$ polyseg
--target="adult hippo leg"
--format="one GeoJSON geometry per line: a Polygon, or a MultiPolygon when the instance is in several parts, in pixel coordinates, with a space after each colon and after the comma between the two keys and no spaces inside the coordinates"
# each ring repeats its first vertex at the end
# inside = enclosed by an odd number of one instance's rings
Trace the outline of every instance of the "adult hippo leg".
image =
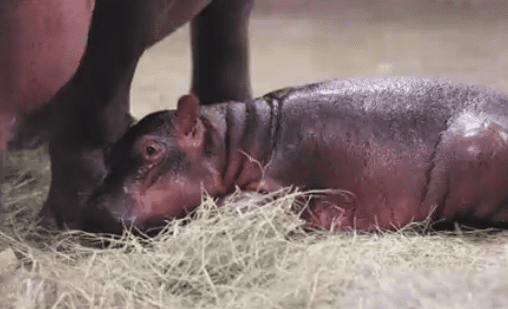
{"type": "MultiPolygon", "coordinates": [[[[0,184],[3,182],[4,174],[5,153],[7,144],[7,133],[10,129],[11,125],[14,121],[14,117],[10,114],[6,112],[0,111],[0,184]]],[[[2,204],[2,189],[0,186],[0,218],[2,217],[2,213],[4,210],[2,204]]]]}
{"type": "Polygon", "coordinates": [[[192,38],[193,68],[192,90],[200,100],[200,104],[207,104],[232,100],[243,101],[251,97],[248,55],[248,20],[254,0],[215,0],[200,13],[193,21],[191,27],[192,38]]]}
{"type": "Polygon", "coordinates": [[[134,16],[136,3],[132,1],[103,1],[96,2],[92,18],[86,50],[76,73],[72,78],[56,95],[51,101],[53,126],[49,144],[51,163],[52,180],[48,198],[39,215],[42,219],[41,224],[45,226],[67,227],[76,227],[79,221],[79,204],[86,198],[87,194],[102,177],[104,170],[102,159],[101,148],[105,143],[114,141],[128,126],[128,88],[138,59],[142,52],[142,40],[134,38],[133,32],[137,27],[134,16]]]}
{"type": "MultiPolygon", "coordinates": [[[[15,123],[19,124],[23,116],[39,108],[45,103],[50,100],[61,87],[70,80],[77,68],[84,51],[94,2],[93,0],[1,0],[0,5],[0,157],[4,155],[9,138],[9,133],[15,123]]],[[[23,131],[23,136],[33,138],[32,132],[39,134],[41,130],[32,130],[32,126],[23,131]]],[[[20,147],[27,145],[22,142],[23,137],[9,145],[20,147]]],[[[37,120],[34,126],[44,123],[41,118],[32,118],[37,120]]],[[[0,173],[4,172],[0,165],[0,173]]]]}
{"type": "MultiPolygon", "coordinates": [[[[78,70],[73,78],[53,99],[53,127],[49,145],[49,150],[51,159],[52,181],[48,198],[40,214],[43,225],[61,228],[80,228],[80,215],[82,208],[90,193],[102,179],[105,173],[102,152],[104,146],[117,140],[128,128],[131,118],[128,111],[130,85],[138,61],[144,50],[170,33],[202,11],[209,1],[169,0],[165,1],[125,0],[98,0],[95,6],[86,50],[78,70]]],[[[199,67],[194,77],[199,76],[202,81],[204,77],[221,80],[218,76],[224,76],[223,72],[213,68],[209,74],[201,74],[199,67]]],[[[243,99],[248,92],[237,98],[229,96],[235,92],[226,89],[217,91],[219,98],[243,99]]],[[[229,86],[233,89],[249,89],[249,85],[233,86],[248,82],[247,77],[232,82],[229,86]]],[[[199,46],[208,50],[219,50],[228,55],[228,50],[212,47],[218,42],[210,42],[213,46],[199,46]]],[[[246,17],[237,19],[239,28],[246,28],[246,17]]],[[[224,66],[235,69],[239,66],[228,66],[228,60],[224,60],[224,66]]],[[[226,3],[236,3],[242,1],[220,1],[226,3]]],[[[234,18],[226,14],[226,21],[234,18]]],[[[212,14],[219,19],[221,14],[212,14]]],[[[235,12],[250,11],[240,9],[235,12]]]]}

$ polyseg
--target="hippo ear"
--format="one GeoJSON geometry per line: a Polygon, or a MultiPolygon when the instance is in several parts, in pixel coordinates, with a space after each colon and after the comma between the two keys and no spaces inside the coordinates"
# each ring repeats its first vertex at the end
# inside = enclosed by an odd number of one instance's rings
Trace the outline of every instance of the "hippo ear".
{"type": "Polygon", "coordinates": [[[193,130],[195,126],[198,113],[199,103],[198,99],[193,93],[185,95],[180,98],[178,102],[176,114],[176,127],[179,132],[185,135],[189,134],[193,130]]]}

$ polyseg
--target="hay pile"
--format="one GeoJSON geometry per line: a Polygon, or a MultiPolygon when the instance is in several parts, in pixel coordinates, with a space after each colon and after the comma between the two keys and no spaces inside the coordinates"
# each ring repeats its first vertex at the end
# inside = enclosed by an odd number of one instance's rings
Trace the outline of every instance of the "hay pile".
{"type": "Polygon", "coordinates": [[[391,233],[305,232],[305,224],[290,208],[299,193],[262,195],[258,194],[234,194],[221,209],[216,207],[213,200],[206,198],[190,222],[179,220],[171,221],[160,234],[152,238],[136,236],[127,231],[119,238],[74,232],[47,234],[35,229],[34,218],[44,199],[48,185],[48,171],[40,153],[28,155],[24,152],[9,157],[8,182],[4,187],[7,212],[0,225],[0,308],[345,308],[508,308],[508,234],[491,232],[435,233],[424,235],[418,232],[418,226],[391,233]],[[105,248],[96,247],[101,242],[105,248]]]}

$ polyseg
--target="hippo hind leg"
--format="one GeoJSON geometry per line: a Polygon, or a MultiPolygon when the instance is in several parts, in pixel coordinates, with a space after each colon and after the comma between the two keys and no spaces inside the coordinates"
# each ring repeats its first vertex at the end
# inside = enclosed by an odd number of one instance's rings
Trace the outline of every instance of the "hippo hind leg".
{"type": "Polygon", "coordinates": [[[435,212],[434,220],[442,221],[433,227],[439,229],[453,228],[455,223],[474,228],[508,228],[508,143],[507,134],[504,129],[495,124],[491,124],[477,132],[465,135],[461,134],[448,135],[439,147],[434,172],[433,185],[429,191],[433,193],[440,192],[439,194],[429,194],[428,197],[434,195],[434,202],[429,198],[425,203],[439,205],[435,212]]]}

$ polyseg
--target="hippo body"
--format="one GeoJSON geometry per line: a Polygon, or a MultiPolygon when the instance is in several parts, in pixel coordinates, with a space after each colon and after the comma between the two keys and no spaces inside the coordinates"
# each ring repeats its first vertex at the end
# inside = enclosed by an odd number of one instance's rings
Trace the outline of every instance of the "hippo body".
{"type": "Polygon", "coordinates": [[[328,193],[313,197],[303,215],[312,227],[323,228],[371,230],[400,228],[411,222],[424,220],[430,213],[432,219],[481,227],[490,226],[504,227],[508,218],[508,97],[488,88],[449,83],[441,80],[417,78],[387,78],[383,79],[354,79],[343,81],[331,81],[275,91],[259,99],[244,102],[234,102],[198,107],[197,99],[192,95],[181,97],[176,111],[163,111],[147,116],[129,130],[110,152],[108,175],[89,200],[82,228],[94,231],[117,232],[124,225],[132,225],[142,229],[162,225],[164,220],[185,215],[200,204],[202,191],[218,198],[232,193],[236,187],[249,191],[271,192],[287,186],[305,189],[333,189],[328,193]]]}

